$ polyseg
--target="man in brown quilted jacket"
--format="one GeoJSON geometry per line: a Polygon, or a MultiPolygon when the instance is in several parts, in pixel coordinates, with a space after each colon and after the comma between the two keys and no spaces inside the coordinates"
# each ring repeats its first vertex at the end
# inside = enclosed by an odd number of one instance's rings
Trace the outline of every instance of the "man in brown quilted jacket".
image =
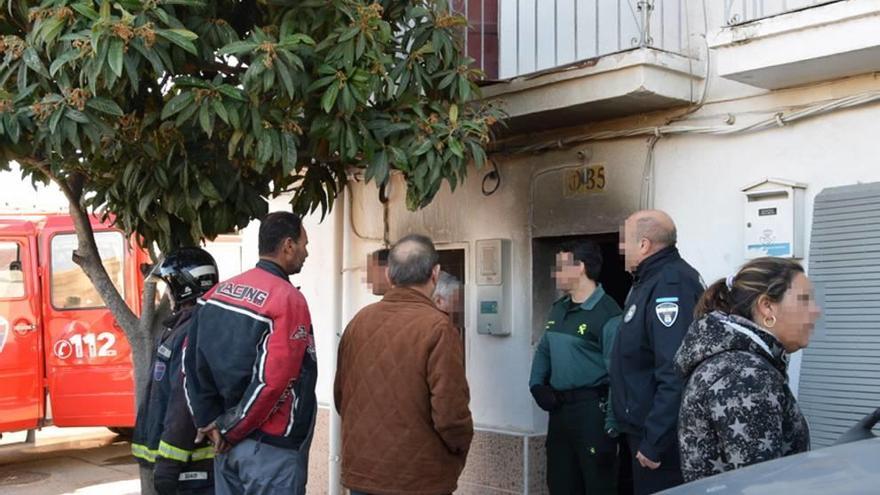
{"type": "Polygon", "coordinates": [[[419,234],[403,237],[392,249],[389,256],[389,278],[394,287],[387,291],[382,300],[361,310],[347,326],[339,347],[334,392],[336,408],[342,418],[342,482],[353,494],[388,495],[440,495],[454,492],[467,455],[473,434],[473,424],[469,408],[469,391],[464,371],[462,343],[448,316],[436,308],[431,298],[440,272],[437,253],[430,239],[419,234]]]}

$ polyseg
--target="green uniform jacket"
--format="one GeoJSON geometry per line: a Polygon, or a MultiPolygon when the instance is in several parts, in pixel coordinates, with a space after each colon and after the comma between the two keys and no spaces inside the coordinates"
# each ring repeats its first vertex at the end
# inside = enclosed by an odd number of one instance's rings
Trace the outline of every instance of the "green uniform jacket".
{"type": "MultiPolygon", "coordinates": [[[[589,298],[579,305],[573,305],[570,296],[566,295],[554,303],[549,313],[544,333],[537,347],[532,364],[529,386],[548,384],[554,389],[559,391],[585,387],[599,387],[609,384],[608,372],[614,339],[621,320],[622,310],[600,285],[589,298]]],[[[607,407],[605,430],[617,429],[612,408],[607,407]]]]}

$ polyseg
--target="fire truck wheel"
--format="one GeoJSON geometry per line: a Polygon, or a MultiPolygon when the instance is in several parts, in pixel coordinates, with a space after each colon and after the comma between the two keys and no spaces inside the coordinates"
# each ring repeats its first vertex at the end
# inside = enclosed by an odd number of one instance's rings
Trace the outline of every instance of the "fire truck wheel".
{"type": "Polygon", "coordinates": [[[121,439],[127,440],[131,440],[134,430],[133,428],[117,427],[107,427],[111,432],[115,433],[121,437],[121,439]]]}

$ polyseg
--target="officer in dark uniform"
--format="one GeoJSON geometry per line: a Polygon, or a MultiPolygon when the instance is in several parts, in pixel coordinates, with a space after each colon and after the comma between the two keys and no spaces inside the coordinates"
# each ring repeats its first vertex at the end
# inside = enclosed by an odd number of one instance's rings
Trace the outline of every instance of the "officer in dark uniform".
{"type": "Polygon", "coordinates": [[[615,301],[598,284],[602,263],[601,250],[593,241],[564,245],[556,256],[556,267],[553,274],[557,287],[566,294],[554,303],[549,314],[544,333],[535,352],[530,377],[530,390],[539,406],[550,413],[546,442],[547,456],[547,481],[551,495],[592,494],[615,494],[616,481],[616,426],[608,401],[608,363],[614,337],[620,322],[621,310],[615,301]]]}
{"type": "Polygon", "coordinates": [[[205,495],[213,493],[213,462],[214,448],[206,442],[195,443],[197,432],[187,406],[183,387],[182,352],[187,326],[196,308],[196,299],[209,291],[218,281],[217,266],[210,254],[200,248],[183,248],[168,255],[154,270],[152,274],[166,283],[174,306],[173,314],[164,323],[165,329],[158,339],[146,396],[139,407],[131,451],[141,464],[153,468],[154,486],[160,495],[205,495]]]}
{"type": "Polygon", "coordinates": [[[627,267],[634,275],[633,285],[623,308],[624,314],[612,354],[610,375],[613,394],[613,407],[621,432],[625,434],[632,457],[634,494],[638,495],[654,493],[683,483],[677,441],[677,425],[683,382],[673,369],[673,358],[693,318],[694,308],[704,288],[698,272],[681,258],[676,247],[676,228],[671,218],[664,212],[650,210],[635,213],[625,223],[621,246],[627,267]]]}

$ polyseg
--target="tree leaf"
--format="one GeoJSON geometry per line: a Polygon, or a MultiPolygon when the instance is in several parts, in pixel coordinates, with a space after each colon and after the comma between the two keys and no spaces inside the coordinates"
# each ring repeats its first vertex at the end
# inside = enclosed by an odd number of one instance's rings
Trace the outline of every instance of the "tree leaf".
{"type": "Polygon", "coordinates": [[[294,98],[295,90],[293,81],[290,74],[290,69],[286,65],[282,63],[278,60],[276,61],[275,72],[278,74],[287,93],[290,98],[294,98]]]}
{"type": "Polygon", "coordinates": [[[92,21],[98,21],[100,17],[99,13],[91,7],[91,2],[87,3],[83,2],[78,2],[71,5],[71,8],[81,15],[87,18],[92,21]]]}
{"type": "Polygon", "coordinates": [[[65,117],[69,118],[75,122],[83,124],[87,124],[91,123],[90,118],[84,113],[79,111],[72,108],[67,108],[65,112],[65,117]]]}
{"type": "Polygon", "coordinates": [[[356,25],[343,32],[339,37],[337,41],[340,44],[352,39],[361,32],[359,25],[356,25]]]}
{"type": "Polygon", "coordinates": [[[369,165],[365,174],[366,181],[368,181],[372,178],[378,184],[383,184],[387,179],[389,171],[387,154],[384,150],[380,150],[375,153],[373,158],[369,165]]]}
{"type": "Polygon", "coordinates": [[[327,89],[321,99],[321,106],[325,113],[330,113],[335,103],[337,96],[339,92],[339,84],[331,84],[327,89]]]}
{"type": "Polygon", "coordinates": [[[18,119],[15,115],[10,115],[5,127],[8,134],[13,143],[19,143],[20,139],[20,125],[18,119]]]}
{"type": "Polygon", "coordinates": [[[43,25],[40,33],[44,43],[47,45],[51,46],[55,40],[65,27],[65,19],[58,17],[53,17],[45,21],[43,25]]]}
{"type": "Polygon", "coordinates": [[[69,62],[79,58],[81,55],[81,51],[76,49],[71,49],[64,52],[53,61],[50,66],[49,71],[50,76],[54,77],[59,70],[66,64],[69,62]]]}
{"type": "Polygon", "coordinates": [[[243,102],[247,102],[249,101],[247,97],[243,91],[238,88],[225,84],[216,87],[218,91],[225,96],[243,102]]]}
{"type": "Polygon", "coordinates": [[[238,145],[244,134],[242,130],[237,130],[233,132],[233,133],[228,144],[228,148],[227,159],[232,160],[235,155],[238,145]]]}
{"type": "Polygon", "coordinates": [[[123,41],[119,38],[114,37],[110,42],[110,45],[108,55],[108,62],[110,67],[114,74],[118,77],[122,76],[123,67],[124,45],[123,41]]]}
{"type": "Polygon", "coordinates": [[[194,101],[194,93],[185,90],[173,98],[165,105],[162,111],[161,119],[164,120],[180,111],[194,101]]]}
{"type": "Polygon", "coordinates": [[[34,83],[15,94],[15,98],[13,100],[13,104],[17,105],[23,102],[34,93],[35,89],[39,86],[39,83],[34,83]]]}
{"type": "Polygon", "coordinates": [[[24,50],[23,59],[28,68],[47,78],[51,77],[36,51],[33,47],[29,47],[24,50]]]}
{"type": "Polygon", "coordinates": [[[204,7],[208,4],[202,0],[163,0],[161,3],[164,5],[181,5],[199,8],[204,7]]]}
{"type": "Polygon", "coordinates": [[[212,99],[212,107],[217,115],[225,122],[223,123],[229,124],[229,115],[223,103],[220,99],[212,99]]]}
{"type": "Polygon", "coordinates": [[[198,38],[196,34],[190,31],[183,29],[161,29],[156,30],[156,34],[177,46],[194,55],[198,56],[199,54],[197,49],[192,41],[198,38]]]}
{"type": "Polygon", "coordinates": [[[282,171],[285,176],[290,175],[295,170],[297,163],[297,145],[293,136],[288,133],[282,133],[283,138],[282,171]]]}
{"type": "Polygon", "coordinates": [[[177,77],[179,78],[174,79],[174,85],[181,87],[195,87],[205,89],[214,89],[213,85],[201,78],[189,76],[177,77]]]}
{"type": "Polygon", "coordinates": [[[86,104],[86,106],[100,112],[119,117],[123,117],[124,113],[120,106],[117,103],[110,99],[105,97],[92,97],[86,104]]]}
{"type": "Polygon", "coordinates": [[[52,134],[56,133],[57,126],[64,114],[65,107],[62,106],[55,110],[49,119],[48,124],[49,130],[52,134]]]}
{"type": "Polygon", "coordinates": [[[450,138],[447,144],[450,151],[456,156],[460,158],[464,158],[464,150],[462,146],[458,140],[454,138],[450,138]]]}
{"type": "Polygon", "coordinates": [[[219,55],[237,55],[254,51],[260,44],[252,41],[237,41],[224,46],[218,52],[219,55]]]}
{"type": "Polygon", "coordinates": [[[425,139],[415,150],[413,153],[414,156],[420,156],[426,153],[432,148],[433,144],[430,139],[425,139]]]}
{"type": "Polygon", "coordinates": [[[272,153],[272,143],[269,137],[269,132],[264,132],[262,138],[258,140],[257,147],[257,156],[256,156],[258,164],[263,164],[267,162],[271,159],[272,153]]]}
{"type": "Polygon", "coordinates": [[[199,123],[203,130],[208,136],[210,138],[213,132],[213,127],[214,121],[213,114],[209,105],[203,103],[200,105],[199,116],[199,123]]]}

